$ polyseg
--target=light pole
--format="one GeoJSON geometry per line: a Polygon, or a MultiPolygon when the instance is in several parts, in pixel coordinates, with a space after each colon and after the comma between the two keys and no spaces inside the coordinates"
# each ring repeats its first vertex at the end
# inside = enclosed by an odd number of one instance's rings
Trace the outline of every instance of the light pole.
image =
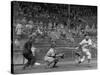
{"type": "Polygon", "coordinates": [[[69,30],[70,28],[70,5],[68,5],[68,17],[67,26],[69,30]]]}

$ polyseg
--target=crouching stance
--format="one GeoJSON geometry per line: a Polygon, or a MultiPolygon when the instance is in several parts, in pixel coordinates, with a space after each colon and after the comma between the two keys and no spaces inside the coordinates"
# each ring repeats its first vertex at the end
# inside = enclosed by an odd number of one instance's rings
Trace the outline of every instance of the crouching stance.
{"type": "Polygon", "coordinates": [[[55,46],[51,46],[51,47],[47,53],[44,58],[44,62],[45,61],[48,68],[51,68],[56,67],[57,62],[58,64],[59,58],[64,58],[64,54],[63,53],[61,54],[56,54],[55,46]]]}

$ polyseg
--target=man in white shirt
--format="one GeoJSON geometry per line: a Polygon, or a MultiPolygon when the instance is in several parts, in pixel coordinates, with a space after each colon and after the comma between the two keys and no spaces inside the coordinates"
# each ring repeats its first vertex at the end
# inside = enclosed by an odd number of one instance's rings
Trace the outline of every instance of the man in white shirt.
{"type": "Polygon", "coordinates": [[[82,58],[79,60],[79,63],[84,62],[87,56],[88,63],[90,63],[91,57],[90,47],[92,46],[92,41],[89,36],[85,36],[85,40],[84,38],[79,44],[82,50],[83,54],[82,58]]]}
{"type": "Polygon", "coordinates": [[[22,24],[19,24],[19,22],[16,26],[16,33],[17,35],[21,35],[22,33],[22,26],[23,28],[22,24]]]}
{"type": "Polygon", "coordinates": [[[39,28],[38,26],[36,32],[41,35],[44,33],[40,30],[40,26],[39,28]]]}

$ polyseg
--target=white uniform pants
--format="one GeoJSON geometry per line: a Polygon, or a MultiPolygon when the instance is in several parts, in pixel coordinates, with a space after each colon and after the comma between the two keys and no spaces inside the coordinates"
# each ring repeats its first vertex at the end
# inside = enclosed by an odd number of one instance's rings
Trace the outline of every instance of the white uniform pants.
{"type": "Polygon", "coordinates": [[[55,59],[56,58],[45,56],[44,60],[48,62],[53,62],[55,59]]]}
{"type": "Polygon", "coordinates": [[[83,62],[86,58],[87,56],[87,59],[91,59],[91,54],[89,50],[89,49],[84,48],[82,49],[83,53],[83,58],[82,56],[81,62],[83,62]]]}

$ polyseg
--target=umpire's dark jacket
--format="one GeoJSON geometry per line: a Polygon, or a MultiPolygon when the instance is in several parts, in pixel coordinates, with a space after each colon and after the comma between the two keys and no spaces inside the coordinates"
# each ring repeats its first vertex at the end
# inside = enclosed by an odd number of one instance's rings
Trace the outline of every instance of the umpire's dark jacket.
{"type": "Polygon", "coordinates": [[[23,54],[29,55],[32,54],[31,48],[32,46],[32,41],[29,41],[29,40],[25,43],[24,47],[23,54]]]}

